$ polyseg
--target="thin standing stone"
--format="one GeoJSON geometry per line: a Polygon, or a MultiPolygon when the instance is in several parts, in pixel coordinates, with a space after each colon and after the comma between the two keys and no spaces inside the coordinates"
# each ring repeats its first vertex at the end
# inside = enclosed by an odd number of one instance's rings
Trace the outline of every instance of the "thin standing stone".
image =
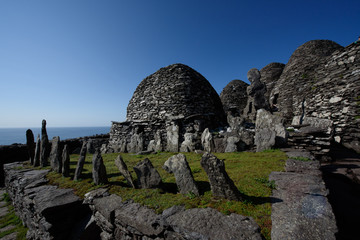
{"type": "Polygon", "coordinates": [[[75,172],[74,181],[75,179],[75,181],[80,179],[85,161],[87,149],[87,143],[85,140],[82,145],[82,146],[79,159],[77,165],[75,172]]]}

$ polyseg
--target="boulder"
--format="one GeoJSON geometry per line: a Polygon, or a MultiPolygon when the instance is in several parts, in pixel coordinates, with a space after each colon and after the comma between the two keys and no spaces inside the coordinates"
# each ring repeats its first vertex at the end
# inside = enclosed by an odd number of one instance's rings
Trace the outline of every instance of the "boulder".
{"type": "Polygon", "coordinates": [[[255,138],[256,151],[259,152],[260,152],[264,150],[270,149],[274,146],[275,146],[276,133],[274,130],[268,129],[261,129],[256,131],[255,138]]]}
{"type": "Polygon", "coordinates": [[[212,192],[214,197],[218,197],[225,198],[231,200],[235,200],[239,201],[242,199],[241,195],[239,191],[232,180],[231,180],[226,171],[224,161],[220,160],[215,156],[209,153],[205,153],[202,157],[201,161],[201,165],[207,173],[209,179],[212,192]]]}
{"type": "Polygon", "coordinates": [[[136,174],[138,179],[138,186],[141,188],[156,188],[161,187],[162,183],[162,181],[160,175],[156,169],[154,168],[152,164],[148,158],[146,158],[146,159],[138,163],[134,168],[136,174]]]}
{"type": "Polygon", "coordinates": [[[191,193],[197,195],[195,196],[199,196],[199,191],[195,181],[193,177],[192,173],[185,156],[184,154],[178,154],[171,157],[164,163],[163,167],[166,171],[170,173],[174,173],[176,181],[179,191],[183,194],[187,194],[191,193]]]}
{"type": "Polygon", "coordinates": [[[92,161],[93,168],[92,169],[92,174],[93,180],[96,185],[109,183],[108,182],[107,174],[106,172],[106,168],[103,162],[102,156],[101,155],[99,150],[98,148],[93,156],[92,161]]]}
{"type": "Polygon", "coordinates": [[[35,152],[34,159],[34,167],[36,167],[40,165],[40,151],[41,145],[40,134],[38,134],[36,142],[35,152]]]}
{"type": "Polygon", "coordinates": [[[184,136],[184,141],[182,143],[180,148],[180,152],[192,152],[196,149],[195,148],[196,143],[195,142],[197,135],[193,133],[185,133],[184,136]]]}
{"type": "Polygon", "coordinates": [[[204,151],[209,152],[215,151],[214,150],[214,144],[212,135],[208,128],[206,128],[203,132],[201,136],[201,143],[203,147],[204,151]]]}
{"type": "Polygon", "coordinates": [[[80,155],[78,160],[77,165],[74,176],[74,179],[75,181],[80,179],[81,177],[82,172],[84,163],[85,163],[86,154],[87,150],[87,144],[85,140],[82,145],[81,152],[80,150],[80,155]]]}
{"type": "Polygon", "coordinates": [[[229,136],[228,138],[227,136],[226,145],[225,152],[236,152],[238,151],[238,147],[237,145],[240,140],[238,136],[229,136]]]}
{"type": "Polygon", "coordinates": [[[61,173],[62,171],[62,162],[61,155],[60,138],[58,135],[57,137],[53,137],[52,142],[50,156],[50,163],[52,170],[58,173],[61,173]]]}
{"type": "Polygon", "coordinates": [[[69,154],[68,145],[66,144],[63,149],[62,156],[62,175],[65,177],[69,177],[70,175],[70,158],[69,154]]]}
{"type": "Polygon", "coordinates": [[[122,155],[118,155],[116,159],[115,160],[115,164],[119,170],[120,174],[125,178],[129,186],[133,188],[137,188],[136,187],[134,183],[131,175],[129,171],[128,170],[127,166],[123,160],[121,156],[122,155]]]}
{"type": "Polygon", "coordinates": [[[28,150],[29,157],[31,165],[35,164],[34,163],[35,148],[34,137],[33,133],[31,129],[28,129],[26,132],[26,143],[28,150]]]}

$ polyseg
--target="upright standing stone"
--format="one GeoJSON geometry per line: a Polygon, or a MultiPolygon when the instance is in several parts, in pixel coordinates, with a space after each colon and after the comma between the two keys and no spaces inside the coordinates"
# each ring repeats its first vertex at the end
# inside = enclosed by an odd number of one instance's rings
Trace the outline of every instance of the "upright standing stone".
{"type": "Polygon", "coordinates": [[[201,137],[201,141],[204,151],[208,152],[212,152],[214,149],[214,144],[212,135],[208,128],[206,128],[202,134],[201,137]]]}
{"type": "Polygon", "coordinates": [[[86,154],[87,150],[87,144],[85,140],[82,145],[82,146],[79,158],[75,172],[74,179],[75,181],[80,179],[81,177],[82,172],[84,163],[85,163],[86,154]]]}
{"type": "Polygon", "coordinates": [[[65,177],[69,177],[70,175],[70,158],[69,154],[68,145],[66,144],[63,149],[62,156],[62,175],[65,177]]]}
{"type": "Polygon", "coordinates": [[[31,129],[28,129],[26,132],[26,140],[27,140],[26,142],[31,165],[35,164],[34,163],[35,148],[34,137],[33,133],[31,129]]]}
{"type": "Polygon", "coordinates": [[[96,149],[96,150],[93,156],[92,163],[93,167],[92,170],[92,174],[93,180],[96,185],[103,184],[107,183],[108,181],[106,170],[106,168],[103,162],[102,156],[101,155],[99,149],[96,149]]]}
{"type": "Polygon", "coordinates": [[[115,160],[115,164],[119,170],[120,174],[123,175],[127,182],[132,188],[136,188],[131,175],[126,165],[121,156],[120,154],[115,160]]]}
{"type": "Polygon", "coordinates": [[[179,150],[179,126],[174,123],[171,123],[171,125],[167,126],[166,131],[167,129],[167,146],[166,150],[170,152],[178,152],[179,150]]]}
{"type": "Polygon", "coordinates": [[[138,179],[138,186],[141,188],[157,188],[161,186],[162,182],[160,175],[156,169],[154,167],[148,158],[146,158],[146,159],[138,163],[134,168],[136,174],[138,179]]]}
{"type": "Polygon", "coordinates": [[[201,165],[207,173],[209,179],[212,192],[214,197],[218,197],[225,198],[231,200],[236,200],[241,201],[241,194],[237,188],[234,183],[230,178],[225,170],[225,165],[223,161],[219,159],[215,156],[209,153],[205,153],[202,157],[201,161],[201,165]]]}
{"type": "Polygon", "coordinates": [[[50,156],[50,163],[52,170],[58,173],[61,173],[62,171],[62,166],[61,151],[60,142],[60,138],[58,135],[57,137],[53,137],[52,142],[52,144],[50,156]]]}
{"type": "Polygon", "coordinates": [[[184,154],[180,154],[170,157],[164,164],[163,169],[170,173],[174,173],[176,181],[176,183],[179,189],[180,193],[185,194],[192,193],[196,195],[197,196],[199,196],[199,191],[195,181],[194,180],[192,173],[185,156],[184,154]]]}
{"type": "Polygon", "coordinates": [[[38,134],[36,142],[35,152],[34,159],[34,164],[33,162],[34,167],[36,167],[40,165],[40,151],[41,145],[40,134],[38,134]]]}
{"type": "Polygon", "coordinates": [[[46,128],[46,120],[42,120],[41,136],[41,140],[40,157],[40,166],[43,167],[44,167],[48,165],[49,149],[49,142],[47,133],[46,128]]]}

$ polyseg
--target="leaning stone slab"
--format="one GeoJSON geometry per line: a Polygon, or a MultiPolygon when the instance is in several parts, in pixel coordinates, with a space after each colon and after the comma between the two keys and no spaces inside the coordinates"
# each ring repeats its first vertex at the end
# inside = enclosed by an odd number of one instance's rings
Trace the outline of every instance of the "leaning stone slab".
{"type": "Polygon", "coordinates": [[[314,175],[290,172],[272,172],[269,177],[269,181],[275,181],[276,187],[272,196],[274,200],[272,204],[272,228],[271,237],[273,240],[292,239],[296,240],[305,239],[311,240],[314,239],[327,240],[336,239],[335,236],[337,229],[335,218],[330,204],[327,199],[328,192],[321,177],[314,175]]]}
{"type": "Polygon", "coordinates": [[[81,150],[80,155],[78,160],[77,165],[75,172],[74,179],[75,181],[80,179],[81,177],[83,166],[85,162],[86,155],[87,149],[87,145],[86,141],[84,141],[81,150]]]}
{"type": "Polygon", "coordinates": [[[161,186],[162,182],[161,177],[157,170],[154,167],[148,158],[146,158],[146,159],[138,163],[134,168],[136,174],[138,179],[138,186],[141,188],[157,188],[161,186]]]}
{"type": "Polygon", "coordinates": [[[192,193],[196,195],[197,196],[199,196],[199,191],[195,181],[193,177],[192,173],[185,156],[184,154],[180,154],[170,157],[164,164],[163,169],[170,173],[174,173],[176,181],[176,183],[179,189],[180,193],[185,194],[192,193]]]}
{"type": "Polygon", "coordinates": [[[232,180],[228,175],[225,169],[225,165],[223,161],[219,159],[215,156],[209,153],[205,153],[202,157],[201,161],[201,165],[207,173],[209,179],[212,192],[214,197],[218,197],[225,198],[231,200],[236,200],[241,201],[241,195],[239,191],[232,180]]]}
{"type": "Polygon", "coordinates": [[[102,157],[98,148],[93,156],[92,163],[93,166],[92,170],[92,174],[93,180],[96,185],[102,184],[106,184],[108,181],[106,169],[105,165],[104,165],[102,157]]]}
{"type": "Polygon", "coordinates": [[[134,183],[131,175],[129,171],[128,170],[127,166],[123,160],[120,154],[115,160],[115,164],[119,170],[120,174],[125,178],[130,187],[135,188],[136,188],[135,184],[134,183]]]}

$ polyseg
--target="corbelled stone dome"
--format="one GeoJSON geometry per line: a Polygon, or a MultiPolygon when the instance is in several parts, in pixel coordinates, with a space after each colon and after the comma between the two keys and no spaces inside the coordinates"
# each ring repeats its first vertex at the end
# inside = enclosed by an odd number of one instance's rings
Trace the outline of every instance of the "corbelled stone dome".
{"type": "Polygon", "coordinates": [[[176,119],[188,118],[194,115],[203,115],[211,117],[211,121],[219,122],[226,122],[225,116],[219,96],[208,81],[199,73],[188,66],[181,64],[173,64],[159,70],[146,78],[139,84],[132,97],[127,108],[127,121],[166,121],[176,119]]]}
{"type": "Polygon", "coordinates": [[[233,114],[231,115],[237,116],[241,115],[247,103],[248,96],[247,93],[247,87],[250,85],[240,80],[232,80],[231,82],[226,85],[220,95],[220,98],[222,102],[225,113],[230,112],[233,114]]]}

